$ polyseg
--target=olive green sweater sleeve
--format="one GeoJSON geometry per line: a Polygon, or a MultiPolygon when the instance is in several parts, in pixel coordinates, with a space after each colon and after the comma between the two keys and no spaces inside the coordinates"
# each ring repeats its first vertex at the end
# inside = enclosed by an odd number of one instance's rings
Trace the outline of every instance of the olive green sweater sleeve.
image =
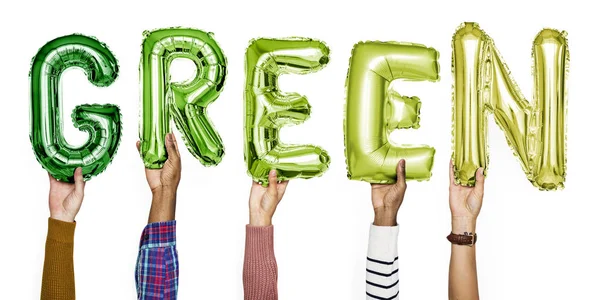
{"type": "Polygon", "coordinates": [[[74,232],[76,224],[61,221],[50,218],[48,220],[48,229],[45,252],[45,258],[43,272],[41,294],[41,300],[71,300],[75,299],[75,285],[73,255],[74,232]]]}

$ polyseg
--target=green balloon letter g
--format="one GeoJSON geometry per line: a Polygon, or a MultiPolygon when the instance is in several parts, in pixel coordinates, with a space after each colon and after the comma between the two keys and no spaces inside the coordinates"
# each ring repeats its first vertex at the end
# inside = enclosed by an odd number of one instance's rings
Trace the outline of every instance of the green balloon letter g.
{"type": "Polygon", "coordinates": [[[72,182],[74,171],[77,167],[82,167],[84,178],[87,180],[105,170],[115,154],[121,137],[120,109],[114,105],[81,105],[76,107],[71,115],[75,127],[90,134],[87,140],[82,146],[71,145],[65,140],[63,132],[60,78],[64,71],[72,67],[77,67],[83,70],[92,84],[101,87],[106,87],[113,83],[118,73],[117,61],[106,45],[93,38],[75,34],[54,39],[43,46],[33,59],[30,74],[31,91],[30,124],[30,138],[36,158],[47,171],[58,180],[72,182]]]}

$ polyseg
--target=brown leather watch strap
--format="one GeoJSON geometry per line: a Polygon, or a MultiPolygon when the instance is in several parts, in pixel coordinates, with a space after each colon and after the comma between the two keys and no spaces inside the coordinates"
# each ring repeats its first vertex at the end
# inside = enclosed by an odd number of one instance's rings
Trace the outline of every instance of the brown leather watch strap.
{"type": "Polygon", "coordinates": [[[476,243],[477,239],[477,234],[470,233],[464,232],[464,234],[455,234],[451,232],[447,237],[448,241],[449,241],[453,244],[460,245],[472,246],[476,243]]]}

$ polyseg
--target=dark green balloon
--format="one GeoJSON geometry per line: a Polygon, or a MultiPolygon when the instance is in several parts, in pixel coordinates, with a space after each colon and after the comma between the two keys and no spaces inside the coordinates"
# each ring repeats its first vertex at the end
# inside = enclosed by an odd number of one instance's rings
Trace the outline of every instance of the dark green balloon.
{"type": "Polygon", "coordinates": [[[61,181],[73,182],[74,169],[82,167],[85,181],[104,171],[116,153],[121,135],[121,116],[118,106],[107,104],[79,105],[74,109],[71,117],[75,127],[90,134],[88,140],[81,146],[70,145],[64,138],[63,131],[61,92],[61,77],[64,71],[72,67],[81,68],[92,84],[101,87],[110,86],[118,76],[117,60],[106,46],[94,38],[76,34],[56,38],[44,45],[33,58],[30,73],[31,90],[30,95],[30,139],[37,160],[53,177],[61,181]]]}
{"type": "Polygon", "coordinates": [[[140,123],[141,156],[146,167],[152,169],[161,168],[167,159],[165,144],[165,136],[170,130],[170,120],[173,120],[177,128],[181,132],[188,151],[204,165],[213,166],[220,163],[224,154],[224,148],[221,138],[206,113],[208,105],[216,100],[222,92],[227,71],[225,57],[221,49],[213,38],[211,33],[207,33],[200,30],[184,28],[167,28],[144,33],[140,66],[140,73],[142,88],[142,109],[140,123]],[[171,62],[179,57],[191,60],[196,68],[196,74],[193,79],[183,82],[172,82],[169,73],[171,62]]]}

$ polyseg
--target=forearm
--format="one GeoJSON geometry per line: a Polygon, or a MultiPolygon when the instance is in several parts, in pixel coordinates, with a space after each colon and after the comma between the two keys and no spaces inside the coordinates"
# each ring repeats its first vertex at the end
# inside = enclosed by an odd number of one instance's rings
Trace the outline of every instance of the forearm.
{"type": "Polygon", "coordinates": [[[152,202],[150,211],[149,216],[148,223],[165,222],[175,220],[176,202],[176,190],[168,189],[160,189],[152,192],[152,202]]]}
{"type": "Polygon", "coordinates": [[[41,293],[41,300],[75,300],[75,285],[73,255],[73,248],[75,223],[65,222],[49,218],[48,223],[48,231],[46,244],[41,293]]]}
{"type": "Polygon", "coordinates": [[[146,226],[141,236],[138,257],[136,267],[136,287],[139,300],[162,299],[176,299],[177,295],[178,285],[179,266],[176,245],[176,223],[173,219],[172,221],[164,222],[151,223],[146,226]]]}
{"type": "Polygon", "coordinates": [[[244,300],[274,300],[278,299],[277,288],[277,264],[274,253],[273,238],[273,226],[258,226],[246,225],[246,238],[244,262],[243,272],[244,300]]]}
{"type": "MultiPolygon", "coordinates": [[[[452,244],[449,277],[449,299],[457,299],[466,300],[479,299],[476,262],[476,246],[465,246],[452,244]]],[[[469,218],[453,218],[452,223],[452,232],[456,234],[475,233],[476,227],[476,221],[469,218]]]]}

